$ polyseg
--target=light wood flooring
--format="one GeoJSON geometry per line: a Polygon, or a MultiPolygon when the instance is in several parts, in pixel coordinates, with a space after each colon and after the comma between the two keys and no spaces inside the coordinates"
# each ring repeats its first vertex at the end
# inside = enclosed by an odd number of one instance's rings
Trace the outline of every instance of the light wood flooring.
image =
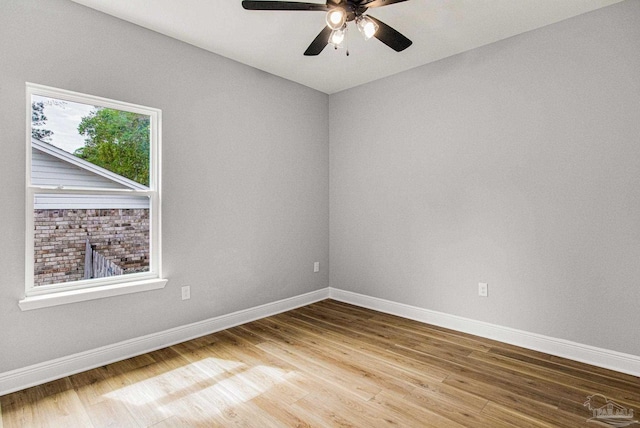
{"type": "Polygon", "coordinates": [[[587,365],[465,334],[396,317],[330,300],[311,305],[25,390],[0,397],[0,428],[27,427],[163,427],[226,426],[269,427],[295,426],[342,427],[593,427],[599,425],[586,422],[593,414],[583,405],[589,396],[601,393],[592,400],[604,400],[603,396],[640,415],[640,378],[587,365]]]}

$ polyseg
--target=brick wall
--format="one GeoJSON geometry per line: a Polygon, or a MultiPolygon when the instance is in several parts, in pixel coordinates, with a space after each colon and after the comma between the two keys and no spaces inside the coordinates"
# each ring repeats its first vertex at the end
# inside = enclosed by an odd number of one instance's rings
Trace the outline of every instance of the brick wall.
{"type": "Polygon", "coordinates": [[[120,267],[127,273],[147,271],[149,267],[149,209],[54,209],[52,210],[34,210],[34,282],[35,286],[80,280],[84,278],[85,247],[87,236],[92,247],[120,267]]]}

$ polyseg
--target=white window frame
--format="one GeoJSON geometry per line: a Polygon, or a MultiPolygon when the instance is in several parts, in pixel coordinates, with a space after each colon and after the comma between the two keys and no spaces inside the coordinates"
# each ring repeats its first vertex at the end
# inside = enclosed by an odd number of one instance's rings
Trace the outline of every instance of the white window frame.
{"type": "Polygon", "coordinates": [[[167,280],[162,278],[161,255],[161,110],[158,109],[26,82],[26,196],[25,295],[18,303],[22,310],[34,309],[162,288],[166,285],[167,280]],[[142,190],[131,189],[121,190],[117,189],[69,188],[54,186],[33,185],[31,181],[32,158],[31,131],[31,117],[32,95],[38,95],[61,100],[99,106],[142,114],[150,116],[150,153],[149,188],[142,190]],[[149,211],[150,266],[148,271],[104,278],[73,281],[73,282],[34,286],[34,198],[36,194],[63,194],[76,194],[127,195],[148,197],[150,202],[149,211]]]}

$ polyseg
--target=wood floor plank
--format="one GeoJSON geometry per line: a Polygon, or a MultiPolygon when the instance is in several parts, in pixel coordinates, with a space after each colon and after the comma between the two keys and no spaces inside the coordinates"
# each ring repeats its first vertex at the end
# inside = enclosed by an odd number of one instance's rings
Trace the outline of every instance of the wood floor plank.
{"type": "Polygon", "coordinates": [[[223,428],[225,425],[222,423],[209,418],[205,420],[201,421],[186,417],[178,416],[172,416],[151,426],[154,428],[219,428],[217,427],[223,428]]]}
{"type": "Polygon", "coordinates": [[[638,385],[639,377],[624,373],[615,371],[604,368],[591,365],[561,357],[550,355],[549,357],[549,361],[560,364],[561,366],[575,368],[588,375],[594,373],[602,375],[613,379],[617,379],[629,385],[636,386],[638,385]]]}
{"type": "Polygon", "coordinates": [[[395,394],[386,391],[382,391],[372,399],[378,406],[382,414],[388,414],[393,415],[402,427],[436,427],[445,426],[460,427],[461,425],[436,413],[429,409],[417,405],[395,394]]]}
{"type": "MultiPolygon", "coordinates": [[[[478,340],[460,337],[434,330],[430,325],[417,323],[417,322],[392,315],[375,313],[375,315],[368,318],[364,324],[370,327],[369,331],[373,331],[377,333],[385,331],[389,331],[394,337],[403,336],[423,341],[433,341],[441,346],[451,345],[453,350],[457,350],[468,353],[472,350],[479,351],[488,351],[491,347],[478,340]]],[[[359,323],[363,323],[364,317],[356,320],[359,323]]]]}
{"type": "MultiPolygon", "coordinates": [[[[481,411],[484,405],[479,409],[469,405],[464,401],[455,400],[440,394],[432,389],[428,389],[417,387],[411,393],[404,397],[406,401],[415,404],[420,407],[425,408],[463,426],[474,427],[490,427],[494,423],[487,420],[481,415],[481,411]]],[[[488,401],[482,398],[485,405],[488,401]]]]}
{"type": "Polygon", "coordinates": [[[44,384],[42,387],[30,388],[31,391],[29,403],[36,397],[39,405],[33,409],[32,418],[29,423],[33,424],[32,426],[52,427],[61,426],[87,426],[91,424],[90,420],[75,391],[72,386],[69,378],[65,378],[44,384]]]}
{"type": "MultiPolygon", "coordinates": [[[[416,386],[429,380],[430,376],[424,373],[420,376],[405,371],[387,361],[373,356],[369,353],[362,352],[351,344],[350,346],[327,340],[312,333],[307,333],[298,337],[304,347],[315,353],[321,354],[326,353],[339,356],[339,365],[351,373],[361,376],[385,389],[404,394],[410,392],[416,386]]],[[[287,323],[282,316],[273,319],[293,330],[299,330],[302,334],[307,328],[287,323]]],[[[432,381],[437,381],[434,377],[430,377],[432,381]]],[[[331,364],[335,367],[335,362],[331,364]]]]}
{"type": "Polygon", "coordinates": [[[307,317],[308,316],[298,313],[289,315],[303,322],[320,326],[325,330],[328,337],[340,337],[340,343],[350,343],[352,346],[365,351],[370,355],[382,358],[392,364],[396,364],[404,370],[420,374],[427,374],[431,377],[436,377],[443,380],[448,375],[448,371],[440,369],[433,365],[425,364],[415,360],[409,360],[393,352],[389,351],[393,345],[393,341],[388,341],[376,340],[369,335],[362,334],[357,331],[357,327],[342,327],[316,319],[307,317]]]}
{"type": "Polygon", "coordinates": [[[590,375],[588,379],[577,376],[575,372],[567,369],[567,372],[521,362],[494,354],[472,353],[469,358],[484,361],[502,367],[510,369],[512,372],[533,377],[548,382],[548,385],[553,384],[552,388],[564,398],[575,399],[581,399],[597,391],[622,404],[632,406],[640,404],[640,385],[635,386],[636,391],[625,389],[622,382],[617,383],[609,378],[603,377],[596,374],[590,375]]]}
{"type": "Polygon", "coordinates": [[[2,416],[3,424],[7,427],[23,427],[34,426],[34,414],[36,407],[35,403],[39,403],[40,400],[39,387],[30,388],[0,397],[0,405],[3,410],[2,416]]]}
{"type": "Polygon", "coordinates": [[[569,428],[595,425],[586,421],[593,414],[583,405],[589,395],[601,394],[636,412],[640,413],[640,378],[478,337],[330,300],[325,300],[281,314],[269,317],[35,387],[0,397],[0,428],[55,426],[110,427],[316,427],[339,426],[362,427],[470,427],[569,428]]]}
{"type": "Polygon", "coordinates": [[[541,421],[535,418],[532,418],[522,413],[491,402],[489,402],[482,412],[485,417],[487,417],[489,421],[493,421],[497,427],[501,424],[511,427],[526,428],[554,428],[557,426],[547,422],[541,421]]]}
{"type": "Polygon", "coordinates": [[[355,395],[364,400],[368,400],[377,394],[382,389],[359,378],[354,378],[347,376],[344,370],[331,368],[328,361],[321,361],[311,356],[292,351],[287,347],[274,343],[266,343],[259,346],[261,349],[273,354],[289,362],[301,371],[309,370],[312,375],[323,379],[324,381],[337,388],[343,389],[355,395]]]}
{"type": "Polygon", "coordinates": [[[473,394],[479,395],[488,399],[490,403],[495,403],[503,406],[509,409],[527,416],[532,420],[551,424],[556,427],[571,428],[582,421],[586,420],[586,413],[585,418],[559,411],[557,405],[553,405],[539,401],[527,394],[522,394],[517,391],[513,391],[494,384],[481,382],[461,376],[451,375],[445,382],[446,384],[473,394]]]}
{"type": "MultiPolygon", "coordinates": [[[[395,352],[409,359],[416,359],[429,364],[433,364],[442,369],[447,369],[452,373],[465,377],[475,382],[483,382],[493,384],[500,388],[545,404],[556,405],[559,399],[557,395],[544,388],[540,388],[538,384],[528,379],[522,379],[509,373],[495,370],[490,367],[484,367],[478,368],[474,365],[438,358],[426,353],[414,351],[404,347],[397,347],[395,352]]],[[[447,382],[451,376],[450,376],[443,382],[447,382]]]]}
{"type": "Polygon", "coordinates": [[[270,415],[280,422],[284,426],[303,428],[309,428],[313,426],[307,412],[305,411],[299,411],[290,404],[283,405],[282,403],[272,397],[262,395],[252,399],[253,403],[257,406],[264,412],[270,415]]]}
{"type": "MultiPolygon", "coordinates": [[[[400,393],[407,393],[411,391],[417,386],[423,386],[434,383],[438,383],[446,377],[445,375],[438,376],[424,371],[408,370],[403,363],[392,357],[392,354],[370,347],[366,347],[364,343],[344,342],[338,339],[340,336],[329,333],[317,334],[323,339],[320,343],[310,342],[305,342],[306,346],[318,352],[324,352],[328,351],[336,354],[360,368],[367,368],[361,374],[380,383],[385,388],[400,393]]],[[[317,333],[307,325],[297,327],[292,324],[287,324],[293,328],[305,329],[311,332],[312,339],[317,333]]],[[[279,317],[280,322],[286,323],[291,321],[284,321],[279,317]]]]}
{"type": "Polygon", "coordinates": [[[93,428],[126,427],[142,427],[124,404],[114,400],[106,400],[90,405],[85,405],[85,409],[91,422],[93,428]]]}
{"type": "Polygon", "coordinates": [[[599,383],[617,387],[623,386],[633,388],[638,387],[638,378],[633,376],[582,363],[575,362],[562,358],[545,355],[550,358],[541,358],[536,355],[532,356],[529,352],[514,352],[516,351],[494,347],[490,349],[489,353],[497,355],[532,365],[550,369],[552,371],[559,371],[565,374],[571,375],[579,378],[586,375],[591,379],[599,383]]]}
{"type": "Polygon", "coordinates": [[[70,378],[72,384],[84,406],[90,406],[105,401],[105,394],[113,391],[114,389],[108,379],[107,373],[102,366],[101,367],[80,373],[70,378]]]}

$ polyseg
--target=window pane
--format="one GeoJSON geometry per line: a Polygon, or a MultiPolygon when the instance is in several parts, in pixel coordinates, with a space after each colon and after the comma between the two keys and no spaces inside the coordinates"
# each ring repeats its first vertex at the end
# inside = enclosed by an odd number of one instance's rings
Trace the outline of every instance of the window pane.
{"type": "Polygon", "coordinates": [[[39,185],[74,188],[145,189],[149,187],[150,173],[150,117],[143,114],[99,106],[85,104],[37,95],[31,95],[32,170],[31,177],[33,185],[39,185]]]}
{"type": "Polygon", "coordinates": [[[160,155],[160,135],[161,111],[157,109],[35,84],[27,83],[27,124],[26,149],[28,158],[26,192],[28,204],[33,203],[33,208],[27,208],[26,258],[28,262],[25,286],[25,299],[65,292],[70,296],[84,288],[110,292],[124,283],[134,288],[161,277],[160,240],[160,165],[156,163],[160,155]]]}
{"type": "Polygon", "coordinates": [[[150,244],[149,198],[143,197],[101,195],[97,196],[66,194],[37,194],[34,201],[34,285],[37,286],[150,271],[150,244]]]}

